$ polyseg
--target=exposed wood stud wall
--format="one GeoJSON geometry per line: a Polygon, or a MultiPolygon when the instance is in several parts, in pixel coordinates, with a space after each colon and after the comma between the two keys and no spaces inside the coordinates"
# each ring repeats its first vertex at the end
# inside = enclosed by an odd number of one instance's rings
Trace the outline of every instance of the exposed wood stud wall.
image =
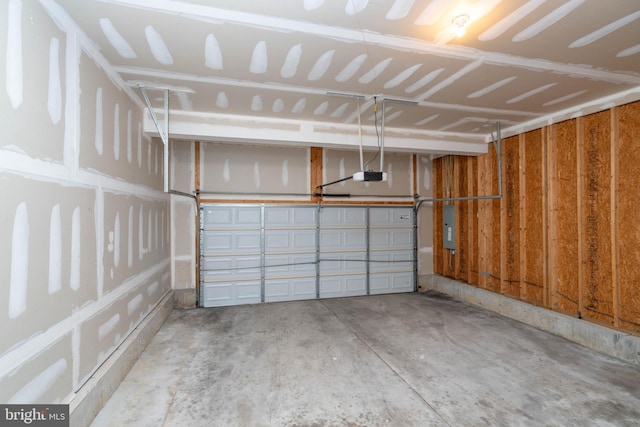
{"type": "MultiPolygon", "coordinates": [[[[434,205],[434,244],[435,272],[530,303],[626,331],[640,332],[640,233],[636,230],[640,216],[640,194],[638,187],[640,176],[640,101],[594,114],[552,125],[502,140],[503,199],[499,200],[460,201],[456,203],[456,253],[459,258],[450,272],[448,268],[448,250],[443,249],[442,232],[442,208],[434,205]]],[[[487,195],[497,191],[497,160],[493,151],[481,157],[456,157],[453,162],[457,195],[487,195]]],[[[443,195],[445,162],[437,158],[434,162],[435,194],[443,195]]]]}
{"type": "Polygon", "coordinates": [[[640,198],[640,192],[638,188],[640,181],[640,151],[638,147],[640,143],[640,103],[634,103],[617,108],[616,132],[618,141],[616,152],[625,154],[616,156],[617,160],[616,168],[617,172],[616,192],[617,196],[617,238],[618,280],[617,286],[618,304],[618,319],[620,328],[640,330],[640,234],[638,230],[640,198]]]}

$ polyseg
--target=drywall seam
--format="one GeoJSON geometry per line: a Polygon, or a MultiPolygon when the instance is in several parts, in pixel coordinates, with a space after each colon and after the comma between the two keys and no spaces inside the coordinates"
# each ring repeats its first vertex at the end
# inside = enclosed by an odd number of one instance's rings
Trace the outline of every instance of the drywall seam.
{"type": "Polygon", "coordinates": [[[11,319],[18,317],[26,310],[27,304],[27,295],[29,266],[28,262],[29,258],[29,235],[30,231],[29,227],[28,210],[26,203],[22,202],[17,207],[15,213],[12,237],[11,250],[11,265],[9,289],[8,314],[11,319]]]}
{"type": "Polygon", "coordinates": [[[120,120],[119,103],[116,103],[114,107],[113,120],[113,150],[115,161],[119,160],[120,148],[120,120]]]}
{"type": "Polygon", "coordinates": [[[6,48],[6,90],[13,108],[16,109],[23,103],[23,66],[22,43],[22,0],[9,0],[8,9],[7,43],[6,48]]]}
{"type": "MultiPolygon", "coordinates": [[[[508,65],[519,68],[539,70],[607,81],[640,85],[640,77],[638,76],[610,72],[568,64],[527,58],[501,53],[489,53],[462,46],[448,45],[444,46],[420,39],[409,39],[404,37],[373,33],[366,33],[367,45],[377,45],[404,52],[429,54],[442,57],[473,61],[481,60],[486,63],[508,65]]],[[[177,15],[199,21],[232,23],[253,27],[274,29],[279,32],[287,31],[303,34],[310,34],[334,40],[362,43],[362,32],[357,29],[351,29],[312,23],[307,21],[272,17],[246,12],[242,12],[167,0],[109,0],[109,2],[143,10],[150,10],[171,15],[177,15]]]]}
{"type": "Polygon", "coordinates": [[[66,93],[65,100],[64,148],[63,157],[64,164],[75,174],[79,169],[79,133],[80,125],[79,114],[80,116],[79,76],[80,50],[77,41],[77,36],[72,33],[66,35],[65,68],[65,89],[66,93]]]}
{"type": "Polygon", "coordinates": [[[116,301],[168,267],[171,260],[167,259],[158,263],[139,274],[127,280],[120,286],[105,295],[96,302],[79,310],[60,322],[54,325],[44,332],[20,344],[0,357],[0,378],[9,374],[41,353],[40,350],[48,347],[73,330],[77,326],[91,318],[116,301]]]}
{"type": "MultiPolygon", "coordinates": [[[[72,347],[71,352],[71,356],[73,361],[79,361],[81,356],[81,349],[80,351],[81,343],[81,325],[77,324],[72,328],[71,333],[71,343],[72,347]]],[[[72,389],[76,391],[79,385],[80,369],[80,363],[73,363],[72,370],[72,389]]]]}
{"type": "Polygon", "coordinates": [[[130,183],[94,172],[80,169],[75,175],[70,173],[66,166],[61,164],[32,158],[26,155],[9,150],[0,148],[0,167],[4,172],[8,171],[20,176],[30,178],[36,178],[42,181],[66,184],[72,184],[77,187],[86,188],[95,188],[100,187],[108,191],[139,196],[158,201],[167,199],[163,193],[142,185],[130,183]]]}
{"type": "Polygon", "coordinates": [[[103,154],[104,145],[103,134],[104,136],[103,127],[103,91],[101,86],[96,89],[96,102],[95,109],[96,113],[95,120],[95,128],[94,145],[96,150],[99,155],[103,154]]]}
{"type": "Polygon", "coordinates": [[[60,209],[60,204],[55,204],[51,210],[50,221],[49,250],[48,287],[48,294],[54,294],[62,289],[62,227],[60,209]]]}
{"type": "Polygon", "coordinates": [[[53,124],[57,124],[60,120],[61,116],[61,106],[62,102],[60,72],[59,58],[60,52],[60,44],[58,38],[52,37],[50,41],[49,58],[49,74],[48,87],[47,108],[53,124]]]}
{"type": "Polygon", "coordinates": [[[74,209],[72,216],[71,237],[70,268],[70,272],[69,285],[72,290],[76,291],[80,288],[81,276],[81,228],[80,209],[78,205],[74,209]]]}
{"type": "Polygon", "coordinates": [[[96,257],[97,296],[99,300],[102,297],[104,284],[104,211],[105,213],[104,204],[104,191],[99,187],[96,191],[94,213],[95,225],[96,257]]]}

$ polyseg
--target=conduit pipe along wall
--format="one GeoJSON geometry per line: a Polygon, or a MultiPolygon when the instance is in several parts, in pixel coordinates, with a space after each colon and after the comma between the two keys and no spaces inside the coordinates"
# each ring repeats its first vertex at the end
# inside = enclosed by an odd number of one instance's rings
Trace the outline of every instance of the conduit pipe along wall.
{"type": "Polygon", "coordinates": [[[417,213],[423,202],[438,202],[461,201],[496,199],[502,198],[502,170],[501,147],[501,133],[500,122],[496,122],[496,137],[494,137],[493,132],[491,132],[492,138],[492,143],[496,151],[497,159],[497,164],[498,194],[492,195],[482,195],[472,196],[456,197],[434,198],[421,198],[417,201],[415,209],[417,213]]]}

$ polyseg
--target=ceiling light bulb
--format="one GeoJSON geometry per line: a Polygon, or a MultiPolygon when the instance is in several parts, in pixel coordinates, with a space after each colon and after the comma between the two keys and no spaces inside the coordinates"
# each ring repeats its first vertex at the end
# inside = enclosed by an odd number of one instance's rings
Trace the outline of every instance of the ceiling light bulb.
{"type": "Polygon", "coordinates": [[[452,23],[455,27],[455,33],[457,37],[461,37],[464,36],[466,29],[467,24],[468,24],[470,19],[469,15],[463,14],[455,17],[452,21],[452,23]]]}

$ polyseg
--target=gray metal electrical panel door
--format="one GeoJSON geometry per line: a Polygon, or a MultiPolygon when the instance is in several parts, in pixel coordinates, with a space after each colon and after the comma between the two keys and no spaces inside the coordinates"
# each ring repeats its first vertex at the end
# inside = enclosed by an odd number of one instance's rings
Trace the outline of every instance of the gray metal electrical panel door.
{"type": "Polygon", "coordinates": [[[449,249],[455,250],[455,205],[444,205],[443,214],[443,234],[444,248],[449,249]]]}

